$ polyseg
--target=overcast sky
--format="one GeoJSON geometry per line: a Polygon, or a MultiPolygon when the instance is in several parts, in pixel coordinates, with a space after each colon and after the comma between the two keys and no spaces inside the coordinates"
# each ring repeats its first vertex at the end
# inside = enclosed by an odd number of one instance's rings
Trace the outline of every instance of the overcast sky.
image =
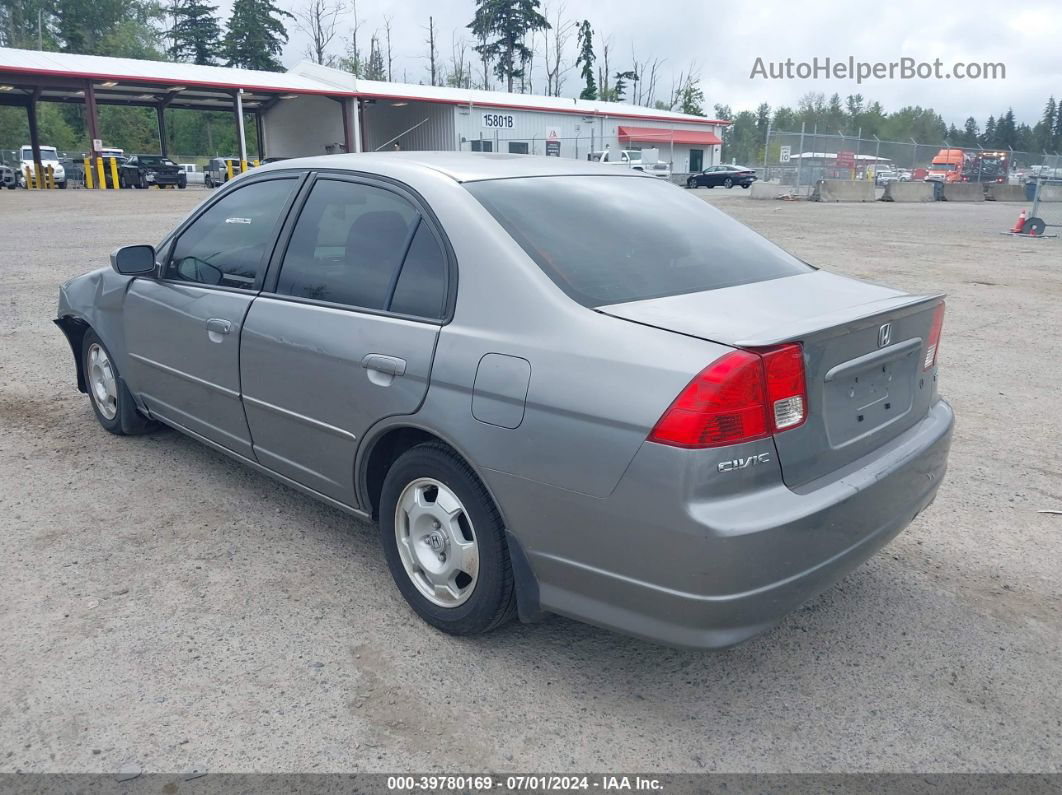
{"type": "MultiPolygon", "coordinates": [[[[981,123],[1012,105],[1019,121],[1035,123],[1049,94],[1062,94],[1062,11],[1058,2],[976,0],[935,6],[922,0],[883,0],[870,4],[831,0],[804,3],[761,0],[751,3],[721,3],[704,0],[597,0],[564,0],[565,18],[589,18],[598,38],[610,35],[613,44],[612,71],[629,68],[632,43],[640,60],[650,55],[666,59],[659,95],[668,94],[674,73],[688,69],[692,61],[699,68],[708,113],[716,103],[729,104],[735,111],[754,108],[761,102],[794,105],[805,92],[860,93],[894,111],[903,105],[930,105],[958,127],[971,114],[981,123]],[[889,62],[908,56],[924,62],[940,58],[948,71],[955,61],[1005,63],[1007,78],[1000,80],[869,80],[860,85],[851,80],[777,80],[749,79],[757,56],[767,61],[809,61],[814,57],[889,62]]],[[[359,45],[367,50],[369,35],[391,15],[396,81],[404,75],[411,82],[428,82],[425,37],[429,14],[436,18],[441,58],[449,58],[452,32],[465,36],[474,8],[473,0],[358,0],[358,16],[362,21],[359,45]]],[[[289,67],[305,57],[306,37],[294,32],[283,59],[289,67]]],[[[574,68],[568,73],[562,93],[575,96],[581,83],[574,68]]],[[[341,37],[347,39],[354,15],[347,13],[341,37]]],[[[278,0],[282,6],[294,11],[303,0],[278,0]]],[[[552,20],[561,0],[545,0],[552,20]]],[[[341,55],[346,42],[337,40],[332,48],[341,55]]],[[[574,60],[575,36],[571,36],[569,60],[574,60]]]]}

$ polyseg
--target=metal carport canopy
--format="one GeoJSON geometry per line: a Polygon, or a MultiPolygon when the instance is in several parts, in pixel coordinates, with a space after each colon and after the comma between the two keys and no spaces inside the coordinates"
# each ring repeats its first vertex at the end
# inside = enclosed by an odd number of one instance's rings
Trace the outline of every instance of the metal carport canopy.
{"type": "Polygon", "coordinates": [[[163,102],[166,108],[231,111],[234,93],[242,88],[244,109],[251,111],[284,97],[308,94],[350,98],[354,93],[300,75],[180,63],[0,48],[0,104],[25,104],[22,100],[3,102],[17,92],[39,91],[38,100],[65,102],[84,102],[85,81],[92,81],[96,103],[154,107],[163,102]]]}

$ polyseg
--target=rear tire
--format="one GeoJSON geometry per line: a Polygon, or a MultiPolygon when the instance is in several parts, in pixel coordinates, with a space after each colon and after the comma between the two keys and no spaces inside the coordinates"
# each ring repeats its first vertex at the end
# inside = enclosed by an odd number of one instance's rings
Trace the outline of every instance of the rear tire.
{"type": "Polygon", "coordinates": [[[384,479],[379,506],[379,531],[389,568],[400,592],[419,617],[435,627],[454,636],[486,633],[511,620],[516,612],[515,586],[501,517],[489,494],[469,465],[442,443],[425,443],[409,449],[394,462],[384,479]]]}
{"type": "Polygon", "coordinates": [[[723,186],[728,189],[732,188],[734,184],[732,178],[728,177],[723,180],[723,186]]]}

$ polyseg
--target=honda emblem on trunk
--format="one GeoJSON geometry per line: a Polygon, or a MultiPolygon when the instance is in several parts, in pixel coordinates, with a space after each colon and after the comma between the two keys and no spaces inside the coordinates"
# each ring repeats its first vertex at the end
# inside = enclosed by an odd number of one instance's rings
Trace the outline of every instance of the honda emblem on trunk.
{"type": "Polygon", "coordinates": [[[881,348],[889,345],[891,341],[891,323],[886,323],[880,326],[878,336],[878,346],[881,348]]]}

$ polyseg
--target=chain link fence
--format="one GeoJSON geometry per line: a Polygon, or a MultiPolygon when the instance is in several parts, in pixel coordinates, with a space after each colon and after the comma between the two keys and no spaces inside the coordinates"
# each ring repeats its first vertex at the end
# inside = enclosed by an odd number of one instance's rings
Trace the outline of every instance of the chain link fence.
{"type": "Polygon", "coordinates": [[[1038,180],[1049,186],[1062,185],[1062,156],[1056,152],[1035,152],[954,145],[948,142],[927,143],[914,140],[896,141],[803,129],[799,132],[768,130],[762,161],[757,167],[761,179],[790,187],[794,195],[808,195],[819,179],[868,180],[882,187],[889,181],[922,181],[991,183],[1027,186],[1027,199],[1032,200],[1038,180]]]}

